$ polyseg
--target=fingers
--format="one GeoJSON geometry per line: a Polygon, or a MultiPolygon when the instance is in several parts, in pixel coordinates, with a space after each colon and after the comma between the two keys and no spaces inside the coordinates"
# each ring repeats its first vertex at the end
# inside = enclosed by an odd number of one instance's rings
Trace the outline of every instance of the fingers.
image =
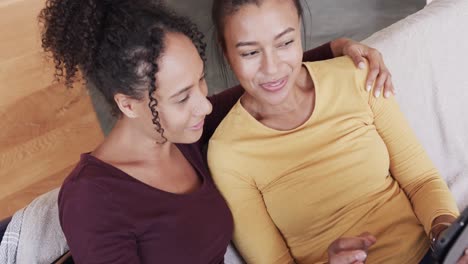
{"type": "Polygon", "coordinates": [[[350,251],[342,252],[329,260],[330,264],[351,264],[364,263],[367,257],[367,255],[364,251],[360,250],[355,250],[357,251],[350,251]]]}
{"type": "Polygon", "coordinates": [[[380,52],[375,49],[371,48],[360,43],[350,41],[343,49],[343,54],[349,56],[353,61],[356,66],[361,69],[364,69],[366,65],[365,58],[369,61],[369,70],[366,83],[366,89],[369,93],[371,90],[374,86],[374,96],[379,97],[382,93],[386,99],[387,98],[395,94],[395,90],[391,79],[391,75],[387,68],[385,64],[382,56],[380,52]]]}
{"type": "Polygon", "coordinates": [[[368,58],[370,67],[367,79],[366,86],[366,90],[370,91],[373,83],[374,89],[374,96],[378,98],[382,93],[386,99],[387,98],[395,94],[395,90],[391,79],[391,75],[389,71],[385,65],[382,55],[376,49],[371,49],[367,57],[368,58]]]}
{"type": "Polygon", "coordinates": [[[395,89],[393,85],[392,79],[391,75],[389,75],[385,83],[384,88],[384,96],[385,98],[389,98],[392,94],[394,95],[396,94],[395,89]]]}
{"type": "Polygon", "coordinates": [[[349,57],[352,59],[357,68],[362,69],[364,69],[366,66],[365,60],[362,53],[359,48],[353,47],[351,47],[347,52],[349,57]]]}
{"type": "Polygon", "coordinates": [[[465,250],[464,255],[458,260],[457,264],[468,264],[468,248],[466,249],[465,250]]]}
{"type": "Polygon", "coordinates": [[[343,238],[336,240],[332,243],[330,247],[330,251],[334,253],[338,253],[342,251],[357,250],[366,250],[376,242],[376,238],[369,234],[361,234],[361,235],[357,237],[343,238]]]}
{"type": "Polygon", "coordinates": [[[376,79],[380,72],[380,63],[381,59],[380,55],[377,51],[373,50],[368,53],[368,54],[367,58],[369,62],[369,70],[366,83],[366,89],[369,93],[370,92],[376,80],[376,79]]]}
{"type": "Polygon", "coordinates": [[[371,233],[367,232],[365,232],[361,234],[358,237],[364,238],[368,240],[371,244],[371,245],[375,244],[377,240],[375,236],[374,237],[371,233]]]}
{"type": "Polygon", "coordinates": [[[354,238],[342,238],[334,242],[334,246],[332,248],[333,252],[337,253],[343,251],[348,250],[367,249],[366,239],[364,238],[352,237],[354,238]]]}
{"type": "Polygon", "coordinates": [[[376,238],[368,232],[366,232],[356,237],[340,238],[336,240],[329,246],[328,250],[329,260],[330,264],[363,264],[367,257],[367,251],[369,247],[376,243],[376,238]]]}
{"type": "Polygon", "coordinates": [[[388,72],[384,71],[381,70],[378,76],[374,86],[374,95],[377,99],[381,94],[383,89],[383,87],[389,76],[388,72]]]}

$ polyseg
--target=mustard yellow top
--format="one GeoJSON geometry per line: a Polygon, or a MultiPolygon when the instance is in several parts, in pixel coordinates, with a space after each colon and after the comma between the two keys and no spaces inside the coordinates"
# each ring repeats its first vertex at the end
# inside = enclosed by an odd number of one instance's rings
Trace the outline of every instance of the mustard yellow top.
{"type": "Polygon", "coordinates": [[[349,58],[342,57],[326,61],[305,63],[315,85],[316,93],[316,104],[313,113],[303,125],[288,131],[278,131],[265,126],[250,115],[239,102],[233,108],[217,129],[209,144],[208,161],[215,182],[227,201],[233,215],[235,224],[234,237],[235,244],[247,263],[273,264],[279,263],[321,263],[327,261],[327,249],[331,242],[342,236],[356,236],[367,230],[376,236],[378,241],[370,250],[367,263],[418,263],[429,249],[427,234],[433,219],[442,214],[457,216],[459,213],[454,200],[447,187],[415,136],[394,99],[375,98],[365,90],[366,70],[357,70],[349,58]]]}

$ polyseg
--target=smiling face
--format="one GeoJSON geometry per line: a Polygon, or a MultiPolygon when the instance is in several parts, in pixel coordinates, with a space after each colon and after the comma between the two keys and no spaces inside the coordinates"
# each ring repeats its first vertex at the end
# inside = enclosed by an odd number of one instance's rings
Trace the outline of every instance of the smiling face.
{"type": "Polygon", "coordinates": [[[211,113],[212,109],[212,105],[206,98],[208,91],[207,85],[205,79],[204,64],[196,48],[190,39],[182,34],[168,33],[166,37],[165,44],[166,49],[159,61],[159,66],[160,70],[157,74],[157,88],[155,97],[158,101],[157,109],[159,113],[162,127],[165,129],[165,135],[168,140],[175,143],[192,143],[198,140],[202,135],[205,116],[211,113]]]}
{"type": "MultiPolygon", "coordinates": [[[[159,70],[156,75],[156,90],[153,96],[158,102],[156,108],[158,112],[161,126],[164,130],[164,136],[169,142],[176,143],[183,143],[187,144],[196,142],[202,135],[205,116],[211,113],[212,106],[206,97],[208,92],[207,85],[205,81],[204,64],[196,48],[190,39],[184,35],[179,33],[167,33],[165,37],[165,49],[158,61],[158,66],[159,70]]],[[[124,113],[135,121],[133,124],[141,129],[142,134],[150,138],[155,138],[160,142],[160,135],[155,130],[155,126],[151,121],[153,117],[151,111],[148,106],[150,96],[146,95],[145,99],[137,101],[131,100],[131,111],[122,107],[124,113]]]]}
{"type": "Polygon", "coordinates": [[[295,82],[301,70],[303,50],[301,44],[300,19],[296,8],[292,0],[264,0],[259,5],[253,4],[247,4],[242,6],[235,12],[224,19],[225,55],[239,81],[249,95],[262,104],[273,105],[278,105],[286,100],[295,86],[295,82]]]}

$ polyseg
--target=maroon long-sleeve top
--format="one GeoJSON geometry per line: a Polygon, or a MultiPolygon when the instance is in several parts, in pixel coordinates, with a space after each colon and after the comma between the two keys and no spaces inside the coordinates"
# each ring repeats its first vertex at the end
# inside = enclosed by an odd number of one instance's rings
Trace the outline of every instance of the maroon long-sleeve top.
{"type": "MultiPolygon", "coordinates": [[[[59,196],[59,213],[60,221],[74,259],[75,263],[101,263],[126,264],[133,263],[216,264],[223,263],[225,251],[232,237],[233,223],[231,214],[224,200],[214,185],[206,164],[206,158],[202,153],[202,148],[207,142],[219,124],[243,93],[242,87],[236,86],[209,98],[213,106],[213,112],[206,119],[203,135],[199,141],[193,144],[176,144],[184,156],[195,169],[202,182],[201,187],[194,192],[187,194],[175,194],[156,189],[139,181],[113,166],[104,162],[89,154],[82,154],[80,161],[63,183],[59,196]]],[[[311,61],[333,58],[329,43],[304,53],[304,60],[311,61]]]]}

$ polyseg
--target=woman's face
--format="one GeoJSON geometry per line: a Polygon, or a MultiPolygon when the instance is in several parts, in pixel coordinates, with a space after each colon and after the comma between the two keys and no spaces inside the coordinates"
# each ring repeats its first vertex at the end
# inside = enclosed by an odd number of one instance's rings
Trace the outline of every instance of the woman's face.
{"type": "Polygon", "coordinates": [[[249,94],[259,102],[270,105],[277,105],[283,102],[293,87],[301,68],[303,50],[301,44],[300,19],[293,1],[289,0],[264,0],[259,6],[252,4],[247,4],[231,15],[225,18],[224,30],[225,48],[225,55],[239,81],[246,91],[249,94]]]}
{"type": "MultiPolygon", "coordinates": [[[[159,72],[156,75],[157,88],[154,96],[158,103],[156,109],[159,113],[160,123],[164,130],[164,135],[169,142],[178,143],[192,143],[197,141],[202,135],[205,116],[212,112],[212,106],[206,98],[208,91],[204,76],[204,65],[196,48],[190,39],[184,35],[176,33],[167,33],[165,40],[165,50],[158,61],[159,72]]],[[[157,133],[154,126],[151,121],[152,115],[148,105],[149,100],[148,98],[141,103],[139,112],[143,114],[142,122],[145,124],[145,130],[147,134],[154,137],[157,133]]]]}

